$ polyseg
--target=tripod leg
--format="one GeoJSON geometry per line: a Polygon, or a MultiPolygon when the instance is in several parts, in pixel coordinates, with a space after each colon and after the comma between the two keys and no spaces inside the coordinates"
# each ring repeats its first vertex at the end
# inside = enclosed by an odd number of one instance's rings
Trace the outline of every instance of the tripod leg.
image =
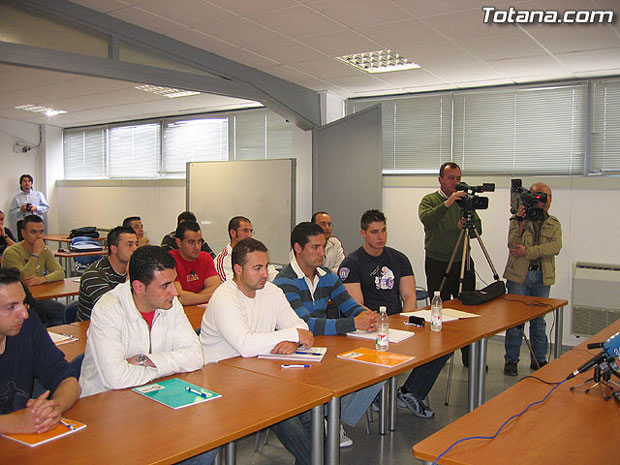
{"type": "Polygon", "coordinates": [[[456,242],[454,247],[447,267],[438,290],[441,294],[449,275],[449,273],[453,265],[459,245],[463,239],[464,235],[465,229],[462,229],[456,242]]]}
{"type": "Polygon", "coordinates": [[[525,333],[524,328],[525,327],[519,326],[519,330],[521,331],[522,336],[524,339],[529,350],[531,357],[531,359],[535,360],[537,367],[537,369],[540,369],[540,364],[537,359],[535,355],[532,347],[530,342],[525,333]]]}
{"type": "Polygon", "coordinates": [[[493,273],[494,278],[496,281],[499,280],[499,276],[493,264],[489,254],[484,244],[478,231],[475,226],[473,226],[473,230],[477,239],[479,243],[486,260],[488,263],[493,273]]]}
{"type": "MultiPolygon", "coordinates": [[[[459,279],[459,296],[462,292],[462,289],[464,284],[465,268],[469,261],[469,235],[465,234],[464,236],[461,266],[460,274],[459,279]]],[[[463,228],[462,233],[466,230],[463,228]]]]}

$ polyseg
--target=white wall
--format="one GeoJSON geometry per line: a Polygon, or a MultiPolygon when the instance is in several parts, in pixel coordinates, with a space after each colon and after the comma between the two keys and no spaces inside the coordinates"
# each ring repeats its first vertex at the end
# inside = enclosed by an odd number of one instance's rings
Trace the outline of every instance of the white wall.
{"type": "Polygon", "coordinates": [[[13,152],[13,146],[17,142],[35,145],[39,142],[39,126],[33,124],[0,118],[0,209],[5,212],[8,222],[5,222],[16,236],[17,234],[14,223],[9,217],[9,210],[12,199],[19,190],[18,180],[21,174],[28,173],[34,177],[34,188],[48,194],[41,186],[38,167],[38,163],[40,150],[36,147],[26,154],[13,152]]]}
{"type": "MultiPolygon", "coordinates": [[[[620,216],[615,212],[620,211],[620,185],[615,178],[600,179],[564,178],[541,179],[549,184],[553,192],[553,198],[550,213],[560,220],[563,230],[563,248],[556,260],[556,282],[551,288],[550,297],[569,299],[569,306],[564,309],[564,343],[573,345],[581,341],[570,335],[570,292],[572,284],[572,266],[578,261],[620,264],[620,248],[618,244],[618,232],[620,228],[620,216]]],[[[389,245],[406,253],[412,262],[418,283],[425,286],[424,267],[424,231],[418,217],[417,209],[422,197],[438,188],[436,177],[410,178],[406,181],[384,178],[383,200],[384,212],[388,219],[389,245]]],[[[483,223],[483,241],[501,278],[508,255],[507,238],[509,211],[509,180],[499,180],[496,192],[482,195],[489,197],[489,209],[478,211],[483,223]]],[[[477,272],[486,283],[492,282],[492,274],[476,240],[471,250],[477,272]]],[[[493,179],[465,179],[471,185],[477,185],[493,179]]],[[[547,316],[547,333],[554,318],[547,316]]],[[[529,186],[535,179],[524,179],[522,184],[529,186]]]]}

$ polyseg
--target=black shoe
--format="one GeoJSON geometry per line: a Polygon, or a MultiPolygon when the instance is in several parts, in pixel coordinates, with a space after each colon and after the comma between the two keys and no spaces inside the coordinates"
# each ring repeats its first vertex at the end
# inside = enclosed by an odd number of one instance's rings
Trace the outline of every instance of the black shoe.
{"type": "Polygon", "coordinates": [[[530,367],[532,370],[536,370],[540,367],[541,368],[547,364],[549,362],[545,361],[539,361],[537,366],[536,362],[531,362],[530,367]]]}
{"type": "Polygon", "coordinates": [[[509,361],[505,363],[504,370],[504,375],[508,376],[512,376],[514,377],[518,376],[517,363],[515,362],[509,361]]]}

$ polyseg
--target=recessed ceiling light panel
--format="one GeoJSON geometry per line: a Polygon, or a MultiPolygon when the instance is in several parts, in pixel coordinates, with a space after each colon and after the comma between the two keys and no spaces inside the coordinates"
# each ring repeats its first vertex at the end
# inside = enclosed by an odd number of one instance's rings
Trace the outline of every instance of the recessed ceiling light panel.
{"type": "Polygon", "coordinates": [[[44,113],[48,116],[55,116],[59,114],[68,113],[64,110],[58,110],[48,107],[38,105],[30,104],[15,106],[15,109],[18,109],[35,113],[44,113]]]}
{"type": "Polygon", "coordinates": [[[175,98],[189,96],[194,95],[198,95],[201,93],[199,92],[179,89],[160,86],[150,85],[141,85],[134,88],[162,96],[170,98],[175,98]]]}
{"type": "Polygon", "coordinates": [[[420,68],[420,66],[410,61],[406,58],[390,50],[380,50],[369,52],[359,53],[337,57],[337,59],[356,68],[369,73],[378,73],[416,69],[420,68]]]}

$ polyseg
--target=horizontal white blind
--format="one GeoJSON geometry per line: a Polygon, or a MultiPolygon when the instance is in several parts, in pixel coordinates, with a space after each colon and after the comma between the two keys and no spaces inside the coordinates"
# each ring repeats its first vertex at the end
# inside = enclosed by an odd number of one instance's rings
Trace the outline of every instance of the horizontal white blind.
{"type": "Polygon", "coordinates": [[[458,93],[454,94],[454,159],[467,174],[563,174],[567,175],[583,173],[585,150],[585,85],[575,85],[545,88],[513,89],[458,93]]]}
{"type": "Polygon", "coordinates": [[[292,124],[279,115],[270,111],[266,111],[266,135],[267,139],[266,148],[266,158],[274,159],[275,158],[290,158],[293,156],[292,151],[292,124]]]}
{"type": "Polygon", "coordinates": [[[63,140],[64,162],[64,175],[65,179],[87,179],[102,178],[106,177],[105,166],[105,129],[86,129],[88,130],[65,131],[63,140]]]}
{"type": "Polygon", "coordinates": [[[206,161],[228,161],[228,118],[207,118],[203,119],[167,122],[164,127],[163,165],[162,169],[164,175],[185,174],[187,162],[206,161]]]}
{"type": "Polygon", "coordinates": [[[266,159],[266,115],[263,109],[258,111],[249,111],[240,113],[234,116],[235,121],[234,132],[235,144],[234,159],[238,160],[261,159],[266,159]]]}
{"type": "Polygon", "coordinates": [[[108,156],[109,160],[109,178],[155,178],[159,176],[160,142],[160,124],[156,123],[109,128],[108,134],[109,144],[108,156]]]}
{"type": "Polygon", "coordinates": [[[620,80],[603,80],[595,83],[593,95],[593,118],[591,140],[591,171],[601,173],[620,173],[620,80]]]}

